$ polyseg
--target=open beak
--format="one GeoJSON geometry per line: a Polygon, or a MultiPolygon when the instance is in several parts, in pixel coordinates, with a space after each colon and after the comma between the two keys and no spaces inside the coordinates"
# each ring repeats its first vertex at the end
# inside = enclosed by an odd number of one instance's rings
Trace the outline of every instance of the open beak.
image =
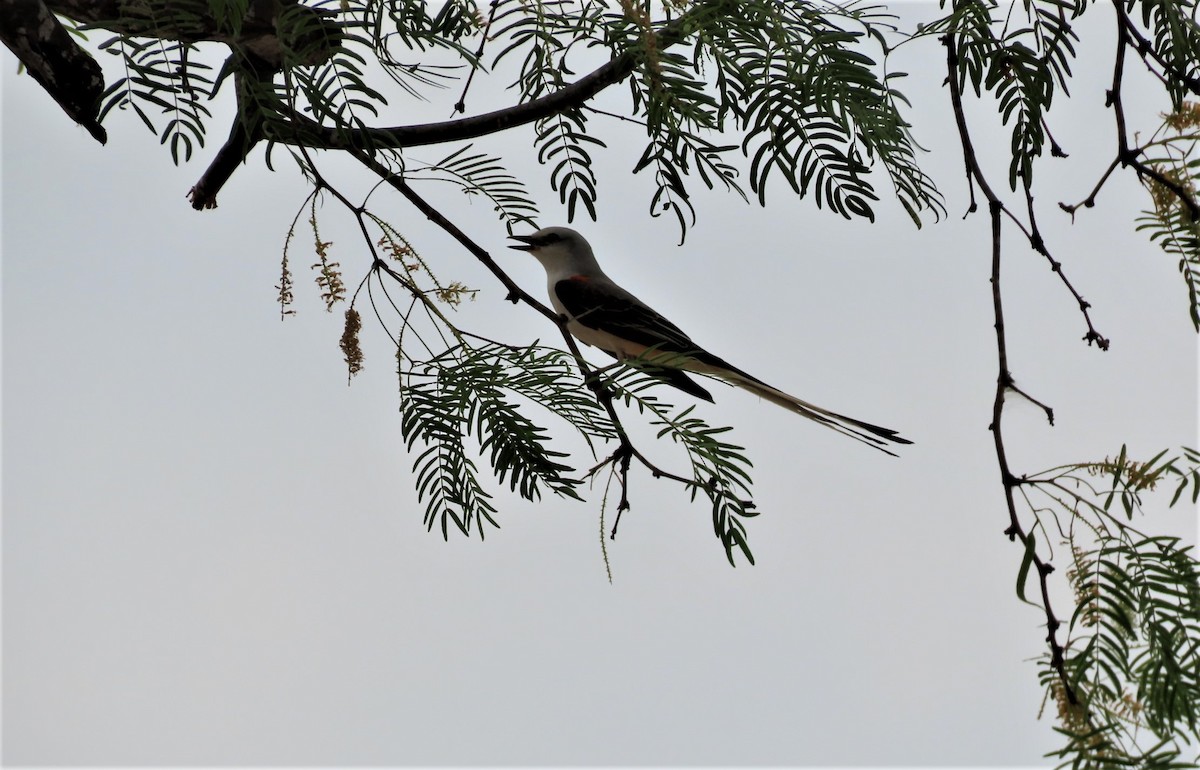
{"type": "Polygon", "coordinates": [[[509,245],[510,249],[525,251],[531,251],[535,249],[534,237],[530,235],[513,235],[508,237],[521,243],[518,245],[509,245]]]}

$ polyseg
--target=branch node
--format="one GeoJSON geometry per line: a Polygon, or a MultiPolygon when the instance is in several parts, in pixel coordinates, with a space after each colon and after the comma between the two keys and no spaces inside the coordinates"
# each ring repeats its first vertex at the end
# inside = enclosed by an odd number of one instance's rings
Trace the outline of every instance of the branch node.
{"type": "Polygon", "coordinates": [[[1107,351],[1110,345],[1110,341],[1094,330],[1089,330],[1082,338],[1089,346],[1094,343],[1102,350],[1107,351]]]}

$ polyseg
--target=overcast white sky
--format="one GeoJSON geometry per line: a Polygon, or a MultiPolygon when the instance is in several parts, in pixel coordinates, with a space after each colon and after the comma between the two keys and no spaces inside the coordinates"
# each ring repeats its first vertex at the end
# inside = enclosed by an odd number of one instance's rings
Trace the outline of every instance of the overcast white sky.
{"type": "MultiPolygon", "coordinates": [[[[299,315],[281,324],[273,300],[283,236],[307,189],[292,171],[265,172],[259,154],[233,177],[215,211],[195,213],[183,197],[225,132],[226,102],[198,162],[178,169],[131,115],[109,124],[110,145],[100,148],[3,55],[4,762],[9,764],[547,764],[1032,765],[1058,744],[1040,709],[1033,658],[1042,652],[1041,615],[1013,596],[1020,551],[1010,541],[988,426],[995,373],[986,217],[963,219],[965,187],[941,81],[943,48],[931,40],[904,59],[919,135],[952,214],[918,232],[896,208],[882,205],[878,224],[847,223],[780,192],[766,211],[696,187],[700,222],[682,249],[671,221],[646,216],[647,180],[627,178],[640,147],[619,138],[604,155],[599,223],[579,222],[610,274],[731,362],[807,400],[899,430],[916,442],[896,461],[725,387],[698,411],[714,423],[732,425],[756,464],[756,501],[764,514],[749,525],[758,566],[730,569],[712,533],[708,510],[678,488],[636,472],[607,582],[599,545],[599,492],[587,504],[550,498],[533,505],[499,493],[501,528],[483,542],[425,533],[400,432],[391,353],[376,332],[368,336],[366,370],[347,388],[337,346],[341,321],[320,309],[302,248],[295,259],[299,315]]],[[[1083,345],[1084,324],[1046,263],[1010,236],[1004,272],[1012,368],[1023,388],[1055,408],[1058,426],[1049,429],[1037,408],[1014,404],[1007,413],[1007,441],[1016,473],[1115,454],[1124,442],[1136,456],[1196,442],[1196,346],[1176,265],[1132,230],[1144,193],[1125,175],[1072,227],[1052,202],[1084,198],[1114,146],[1103,103],[1108,54],[1085,45],[1075,100],[1052,114],[1056,137],[1072,155],[1042,175],[1042,229],[1113,344],[1106,354],[1083,345]]],[[[441,271],[482,291],[457,313],[464,324],[516,345],[556,336],[546,321],[504,301],[503,288],[401,200],[381,192],[373,199],[441,271]]],[[[443,210],[540,296],[545,275],[532,258],[503,249],[505,232],[486,207],[446,195],[443,210]]],[[[352,282],[370,262],[346,219],[330,204],[322,228],[352,282]]],[[[1195,513],[1180,508],[1145,525],[1194,537],[1195,513]]],[[[528,133],[484,144],[530,169],[528,133]]],[[[538,171],[531,172],[547,225],[566,219],[538,171]]],[[[1127,107],[1141,128],[1151,128],[1163,103],[1133,100],[1127,107]]],[[[979,133],[983,151],[1003,163],[1007,132],[979,133]]],[[[371,180],[324,159],[348,190],[362,192],[371,180]]],[[[1108,47],[1107,8],[1095,7],[1090,30],[1108,47]]],[[[902,5],[906,26],[933,7],[902,5]]]]}

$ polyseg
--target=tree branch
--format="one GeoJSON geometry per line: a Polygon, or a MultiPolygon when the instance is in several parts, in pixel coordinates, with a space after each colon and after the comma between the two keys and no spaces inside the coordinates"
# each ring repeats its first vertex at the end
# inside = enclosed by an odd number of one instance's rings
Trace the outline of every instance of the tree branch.
{"type": "MultiPolygon", "coordinates": [[[[1118,151],[1117,159],[1122,166],[1133,168],[1140,178],[1148,178],[1171,191],[1183,204],[1193,220],[1200,219],[1200,206],[1191,194],[1178,182],[1168,177],[1140,159],[1142,148],[1132,148],[1129,143],[1122,97],[1122,85],[1126,50],[1131,44],[1131,37],[1141,40],[1121,7],[1121,0],[1114,0],[1118,15],[1127,22],[1118,25],[1118,41],[1112,86],[1108,94],[1108,103],[1113,109],[1117,129],[1118,151]]],[[[1181,79],[1185,78],[1172,70],[1172,74],[1181,79]]],[[[1140,44],[1139,51],[1145,46],[1140,44]]]]}
{"type": "Polygon", "coordinates": [[[470,139],[528,124],[581,105],[606,88],[621,81],[634,70],[636,59],[630,54],[622,54],[574,83],[545,96],[510,107],[470,117],[433,123],[370,129],[331,128],[297,115],[285,121],[272,121],[268,127],[267,139],[289,145],[301,136],[306,145],[314,149],[345,150],[368,146],[396,149],[470,139]]]}
{"type": "MultiPolygon", "coordinates": [[[[509,107],[469,117],[424,124],[375,128],[327,127],[290,109],[281,109],[278,118],[263,121],[264,137],[270,141],[286,144],[300,144],[311,149],[354,151],[363,147],[398,149],[472,139],[532,123],[581,106],[605,89],[627,78],[637,67],[639,57],[634,51],[625,51],[573,83],[547,95],[509,107]]],[[[693,16],[708,9],[701,6],[665,25],[653,38],[659,51],[683,41],[693,16]]]]}
{"type": "Polygon", "coordinates": [[[277,66],[249,52],[242,54],[235,51],[225,65],[234,70],[235,87],[238,109],[234,117],[229,136],[202,176],[187,194],[193,208],[197,210],[217,208],[218,193],[264,135],[262,113],[252,105],[253,95],[262,91],[261,84],[270,80],[278,70],[277,66]]]}
{"type": "MultiPolygon", "coordinates": [[[[301,137],[306,146],[314,149],[337,150],[350,150],[364,146],[395,149],[471,139],[528,124],[583,105],[606,88],[622,81],[636,69],[640,57],[635,52],[625,51],[573,83],[547,95],[509,107],[478,115],[440,122],[402,126],[359,129],[344,127],[327,127],[291,111],[283,121],[268,121],[267,139],[289,145],[301,137]]],[[[655,36],[654,41],[660,51],[683,41],[691,16],[697,9],[665,25],[655,36]]]]}
{"type": "Polygon", "coordinates": [[[94,139],[105,145],[107,137],[105,130],[98,122],[100,100],[105,88],[101,67],[76,41],[54,15],[50,7],[40,0],[8,0],[0,3],[0,38],[24,65],[31,76],[60,106],[69,117],[84,127],[94,139]]]}
{"type": "Polygon", "coordinates": [[[220,20],[214,17],[207,0],[148,0],[136,3],[124,0],[43,0],[53,12],[82,23],[129,37],[144,37],[188,43],[219,42],[228,44],[236,51],[249,51],[274,64],[282,64],[284,47],[278,23],[287,13],[300,14],[309,19],[316,19],[322,36],[330,43],[315,50],[312,65],[330,57],[341,41],[341,26],[330,20],[330,12],[306,6],[298,0],[248,0],[246,13],[236,34],[222,25],[220,20]]]}
{"type": "Polygon", "coordinates": [[[991,277],[994,321],[998,362],[997,384],[993,404],[992,420],[990,424],[1009,517],[1009,525],[1004,532],[1012,540],[1019,540],[1032,556],[1038,574],[1052,668],[1056,673],[1068,700],[1073,705],[1078,704],[1078,698],[1065,667],[1064,651],[1056,636],[1061,625],[1052,608],[1049,593],[1048,577],[1054,569],[1032,547],[1033,534],[1023,528],[1016,510],[1014,490],[1021,483],[1012,473],[1009,466],[1001,426],[1006,393],[1013,384],[1009,368],[1000,284],[1002,219],[1005,207],[984,176],[975,152],[966,120],[958,78],[958,51],[952,34],[947,34],[941,39],[947,50],[948,84],[968,177],[977,183],[988,202],[991,225],[992,258],[991,277]]]}
{"type": "Polygon", "coordinates": [[[1175,67],[1156,51],[1151,43],[1140,31],[1129,17],[1125,9],[1125,4],[1120,0],[1114,0],[1113,4],[1118,20],[1119,27],[1126,35],[1137,43],[1136,49],[1143,62],[1148,56],[1160,65],[1177,81],[1185,85],[1193,94],[1200,95],[1200,81],[1175,67]]]}

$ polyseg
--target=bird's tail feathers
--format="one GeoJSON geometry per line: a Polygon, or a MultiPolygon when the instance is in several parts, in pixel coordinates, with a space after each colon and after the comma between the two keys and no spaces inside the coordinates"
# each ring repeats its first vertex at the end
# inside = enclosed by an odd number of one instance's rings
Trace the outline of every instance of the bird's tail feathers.
{"type": "Polygon", "coordinates": [[[737,371],[722,372],[722,378],[739,387],[791,411],[859,441],[891,456],[898,456],[886,447],[889,442],[900,444],[911,444],[911,441],[900,436],[895,431],[832,412],[802,400],[737,371]]]}

